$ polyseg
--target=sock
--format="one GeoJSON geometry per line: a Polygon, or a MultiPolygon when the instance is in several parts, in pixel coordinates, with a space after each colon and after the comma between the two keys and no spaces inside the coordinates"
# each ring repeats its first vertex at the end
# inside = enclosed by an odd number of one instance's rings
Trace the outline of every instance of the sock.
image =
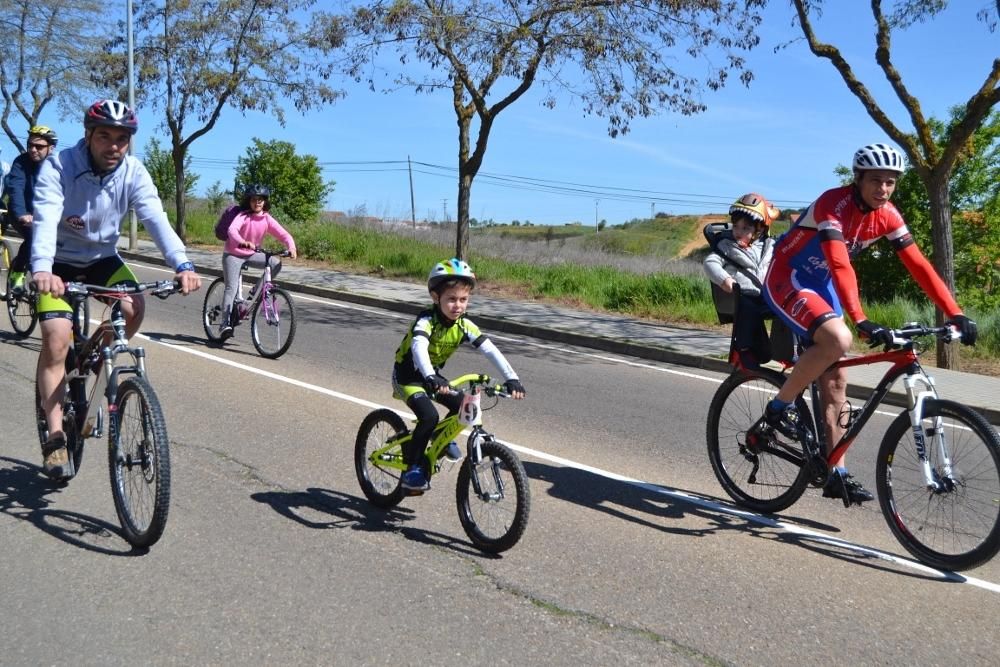
{"type": "Polygon", "coordinates": [[[784,401],[777,398],[773,398],[767,405],[767,409],[773,413],[781,412],[792,403],[784,401]]]}

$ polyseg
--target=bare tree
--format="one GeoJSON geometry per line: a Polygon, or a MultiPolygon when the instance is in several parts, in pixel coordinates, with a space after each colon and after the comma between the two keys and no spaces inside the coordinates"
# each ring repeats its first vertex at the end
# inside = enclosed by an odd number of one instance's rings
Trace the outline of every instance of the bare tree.
{"type": "MultiPolygon", "coordinates": [[[[902,29],[915,22],[930,18],[947,7],[947,0],[905,0],[889,18],[883,13],[881,0],[871,0],[871,8],[876,30],[874,57],[899,100],[908,113],[913,131],[903,130],[891,120],[866,86],[856,76],[851,66],[836,47],[818,40],[810,18],[821,10],[823,0],[793,0],[799,24],[812,52],[819,57],[828,59],[839,73],[850,91],[857,97],[871,117],[906,154],[910,164],[926,187],[930,201],[934,266],[951,289],[955,286],[949,184],[954,166],[970,138],[1000,99],[1000,58],[994,59],[982,85],[964,104],[964,112],[960,120],[949,127],[946,139],[942,144],[935,140],[931,124],[923,112],[919,101],[909,92],[892,60],[891,37],[893,29],[902,29]]],[[[958,358],[953,347],[938,343],[938,365],[947,368],[957,368],[958,358]]],[[[982,8],[977,17],[988,22],[990,15],[982,8]]],[[[944,313],[937,312],[938,325],[944,321],[944,313]]],[[[1000,16],[1000,0],[995,8],[1000,16]]]]}
{"type": "Polygon", "coordinates": [[[355,7],[345,20],[350,29],[350,75],[376,88],[378,54],[384,49],[396,49],[401,65],[391,80],[396,85],[409,85],[419,92],[450,91],[458,124],[458,163],[459,167],[456,256],[466,256],[471,188],[485,156],[489,136],[498,115],[537,84],[546,90],[545,106],[555,107],[558,95],[582,100],[584,112],[606,118],[611,137],[626,133],[633,118],[649,116],[667,109],[690,115],[706,109],[699,95],[706,88],[719,89],[733,72],[747,85],[752,77],[740,53],[757,45],[756,29],[763,0],[648,0],[644,2],[617,0],[394,0],[355,7]],[[473,121],[478,121],[473,142],[473,121]]]}
{"type": "MultiPolygon", "coordinates": [[[[343,94],[327,85],[331,70],[318,55],[336,47],[341,42],[332,25],[323,26],[326,31],[318,34],[316,26],[300,24],[296,17],[309,17],[316,0],[136,0],[136,62],[142,103],[162,110],[169,135],[177,185],[175,197],[177,233],[185,238],[185,157],[192,143],[213,129],[226,105],[242,112],[255,111],[271,113],[283,126],[285,105],[290,103],[299,112],[334,101],[343,94]]],[[[104,75],[111,80],[118,80],[115,71],[124,66],[120,55],[104,75]]],[[[114,46],[119,51],[124,43],[116,39],[114,46]]]]}
{"type": "Polygon", "coordinates": [[[81,117],[93,91],[90,76],[93,60],[104,37],[97,39],[94,18],[104,7],[95,0],[0,0],[0,24],[4,37],[4,45],[0,52],[0,92],[4,101],[0,113],[0,127],[20,153],[24,151],[25,129],[37,124],[51,104],[62,113],[78,113],[81,117]],[[11,125],[17,118],[25,123],[24,130],[19,130],[11,125]]]}

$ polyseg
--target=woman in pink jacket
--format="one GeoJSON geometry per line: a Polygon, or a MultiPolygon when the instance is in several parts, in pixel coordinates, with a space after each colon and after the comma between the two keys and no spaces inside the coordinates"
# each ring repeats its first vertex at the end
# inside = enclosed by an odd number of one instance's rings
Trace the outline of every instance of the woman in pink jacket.
{"type": "MultiPolygon", "coordinates": [[[[269,202],[270,190],[265,185],[253,184],[246,187],[240,206],[241,210],[233,220],[228,230],[228,238],[224,246],[223,263],[225,282],[224,302],[225,316],[220,327],[220,336],[223,341],[233,335],[233,327],[229,316],[238,290],[241,269],[245,263],[254,268],[263,269],[265,264],[265,255],[257,250],[266,234],[274,236],[285,245],[293,260],[296,256],[296,246],[293,238],[268,212],[270,208],[269,202]]],[[[278,257],[272,256],[269,261],[273,278],[277,276],[282,265],[278,257]]]]}

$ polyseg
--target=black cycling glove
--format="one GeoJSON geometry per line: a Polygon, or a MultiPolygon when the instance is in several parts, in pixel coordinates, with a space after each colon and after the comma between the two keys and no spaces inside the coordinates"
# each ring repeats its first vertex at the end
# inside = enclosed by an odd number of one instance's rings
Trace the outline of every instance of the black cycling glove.
{"type": "Polygon", "coordinates": [[[438,393],[439,390],[450,387],[449,381],[444,377],[435,373],[424,378],[423,385],[426,392],[432,396],[438,393]]]}
{"type": "Polygon", "coordinates": [[[517,392],[524,394],[526,393],[524,388],[521,382],[517,379],[509,379],[504,382],[504,387],[506,392],[510,394],[517,392]]]}
{"type": "Polygon", "coordinates": [[[946,322],[947,325],[954,326],[961,334],[961,341],[963,345],[974,345],[978,336],[978,329],[975,321],[962,314],[955,316],[946,322]]]}
{"type": "Polygon", "coordinates": [[[892,344],[893,340],[892,331],[884,327],[869,320],[863,320],[856,323],[856,327],[860,333],[862,333],[869,343],[870,347],[887,346],[892,344]]]}

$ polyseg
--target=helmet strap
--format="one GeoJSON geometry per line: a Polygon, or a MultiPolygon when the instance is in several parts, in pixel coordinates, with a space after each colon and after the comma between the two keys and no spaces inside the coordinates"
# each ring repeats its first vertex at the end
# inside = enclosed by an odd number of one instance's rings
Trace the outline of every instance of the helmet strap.
{"type": "MultiPolygon", "coordinates": [[[[861,195],[857,179],[857,177],[852,184],[852,196],[855,204],[862,213],[866,214],[876,210],[865,202],[861,195]]],[[[857,170],[854,171],[856,175],[863,173],[857,170]]]]}

